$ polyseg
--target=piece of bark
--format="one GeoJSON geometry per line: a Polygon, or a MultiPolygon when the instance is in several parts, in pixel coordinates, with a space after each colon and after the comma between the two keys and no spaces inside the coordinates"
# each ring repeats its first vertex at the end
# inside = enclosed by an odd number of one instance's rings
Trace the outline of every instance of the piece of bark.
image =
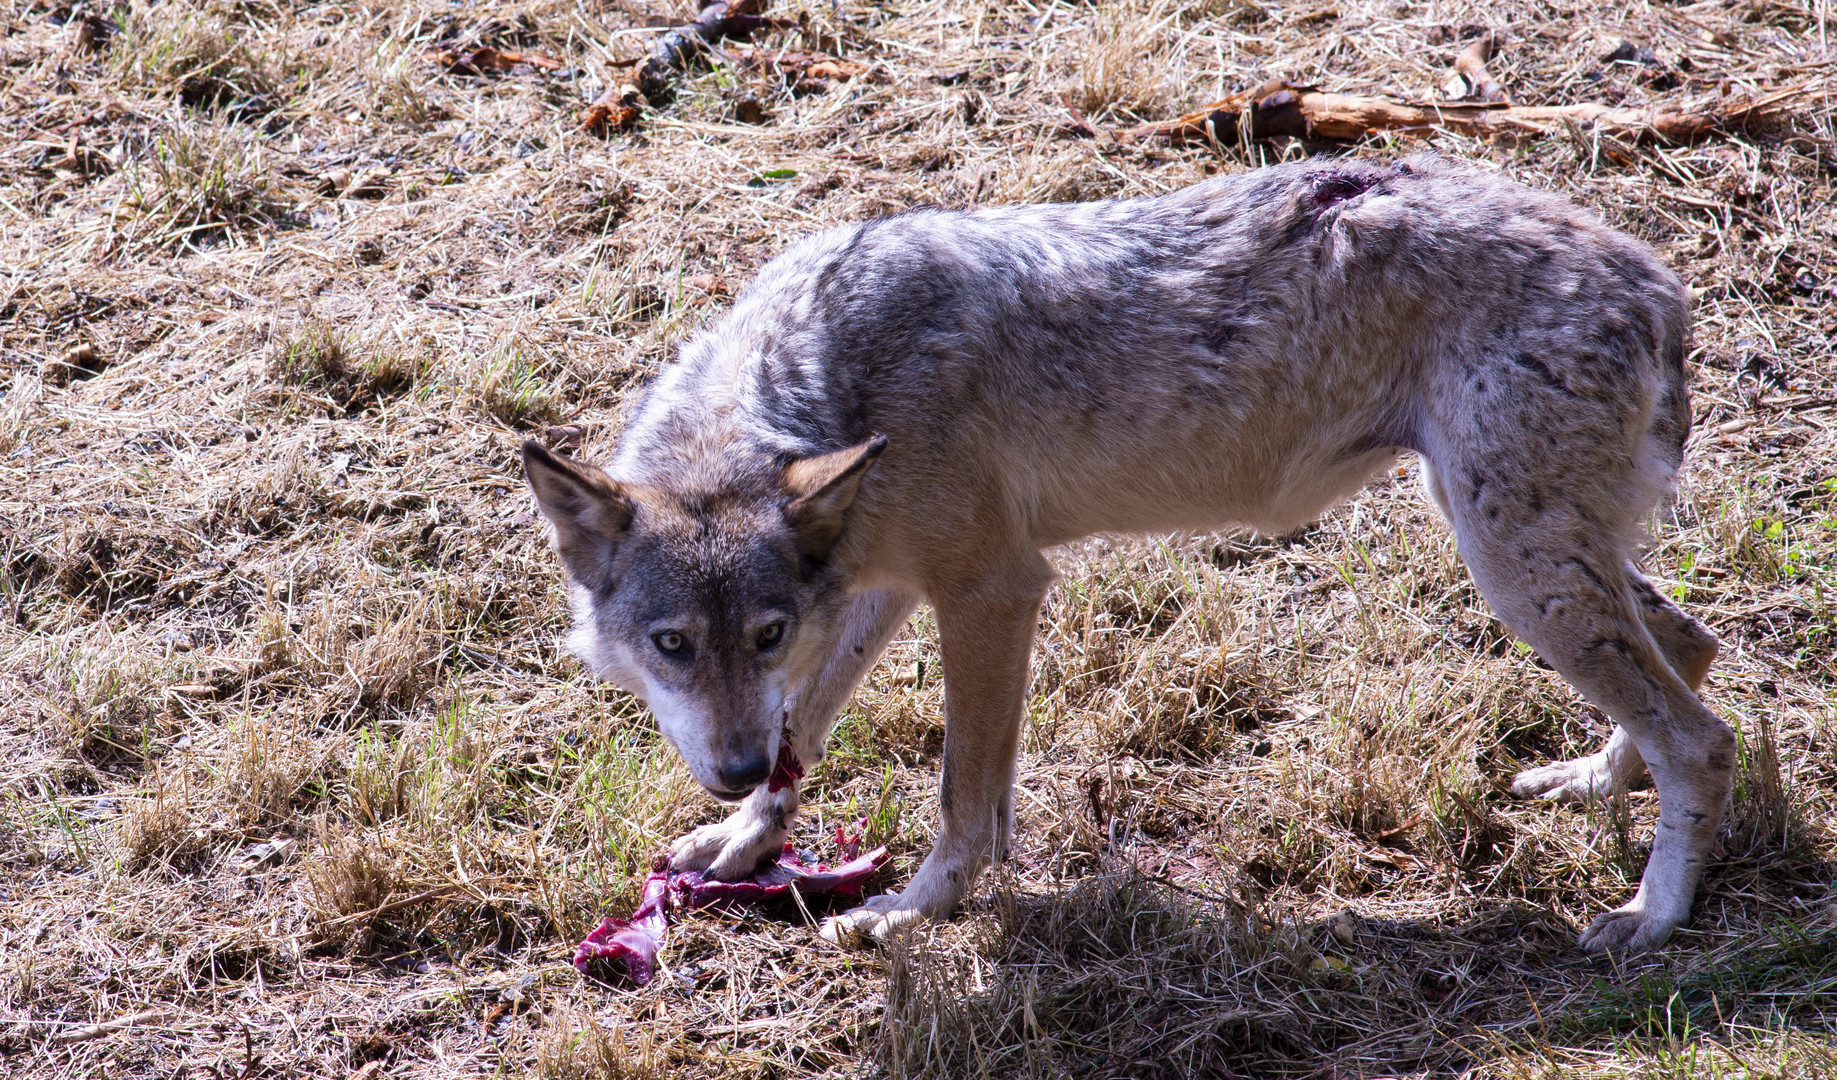
{"type": "Polygon", "coordinates": [[[1486,64],[1494,54],[1497,43],[1494,33],[1489,30],[1460,52],[1454,62],[1455,78],[1449,83],[1449,89],[1457,89],[1461,92],[1449,94],[1452,98],[1465,99],[1470,98],[1489,103],[1505,103],[1508,99],[1502,86],[1488,71],[1486,64]]]}
{"type": "Polygon", "coordinates": [[[1179,143],[1200,141],[1237,142],[1245,122],[1250,140],[1286,137],[1347,141],[1383,132],[1425,135],[1442,130],[1473,136],[1537,136],[1572,128],[1636,141],[1684,143],[1718,133],[1747,130],[1775,120],[1789,108],[1791,102],[1815,89],[1808,85],[1783,89],[1756,99],[1696,104],[1674,103],[1648,108],[1618,108],[1592,102],[1563,106],[1528,106],[1489,104],[1420,104],[1375,97],[1336,94],[1274,80],[1253,92],[1233,96],[1172,120],[1142,125],[1116,133],[1120,142],[1160,138],[1179,143]]]}
{"type": "Polygon", "coordinates": [[[526,64],[547,70],[558,70],[564,66],[561,60],[537,54],[502,50],[489,46],[481,46],[470,50],[435,50],[428,53],[428,58],[443,67],[451,74],[477,75],[508,72],[519,64],[526,64]]]}
{"type": "Polygon", "coordinates": [[[661,34],[652,43],[649,53],[633,67],[625,81],[608,89],[580,114],[580,127],[597,134],[626,130],[634,126],[645,107],[652,104],[666,91],[671,77],[686,66],[688,60],[722,37],[747,35],[767,22],[760,13],[765,0],[718,0],[705,6],[694,21],[661,34]]]}

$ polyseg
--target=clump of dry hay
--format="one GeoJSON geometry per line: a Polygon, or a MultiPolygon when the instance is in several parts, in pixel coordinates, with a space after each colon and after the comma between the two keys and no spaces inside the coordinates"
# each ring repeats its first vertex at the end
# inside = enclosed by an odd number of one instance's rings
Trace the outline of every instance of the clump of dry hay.
{"type": "MultiPolygon", "coordinates": [[[[1434,98],[1458,52],[1485,30],[1508,31],[1489,68],[1517,102],[1626,104],[1802,83],[1829,75],[1829,19],[1803,1],[1651,8],[1219,2],[792,5],[752,44],[861,60],[871,72],[817,87],[705,57],[633,135],[597,140],[574,118],[684,6],[169,3],[14,6],[0,20],[0,752],[0,1059],[9,1075],[202,1074],[639,1076],[1052,1075],[1829,1075],[1837,1007],[1833,714],[1837,226],[1831,110],[1814,102],[1764,136],[1642,147],[1582,133],[1494,146],[1441,134],[1426,146],[1570,195],[1656,245],[1697,290],[1695,430],[1679,498],[1653,521],[1652,573],[1725,640],[1705,696],[1743,738],[1736,802],[1690,931],[1659,957],[1604,961],[1574,951],[1574,930],[1633,890],[1657,807],[1648,792],[1590,810],[1518,804],[1498,788],[1521,765],[1592,749],[1607,725],[1493,623],[1410,475],[1394,476],[1297,537],[1214,536],[1089,543],[1055,555],[1066,575],[1044,608],[1021,772],[1016,853],[955,921],[882,953],[830,950],[799,920],[711,913],[685,919],[642,992],[583,982],[565,960],[601,913],[627,909],[649,859],[682,830],[717,817],[638,706],[564,659],[558,574],[517,476],[515,445],[533,434],[603,459],[633,394],[787,241],[822,226],[909,207],[1140,195],[1314,151],[1389,155],[1425,145],[1120,146],[1108,133],[1281,77],[1339,92],[1434,98]],[[426,53],[489,46],[560,59],[561,68],[450,75],[426,53]]],[[[853,703],[811,784],[805,846],[866,815],[901,884],[932,839],[944,675],[922,611],[853,703]]]]}

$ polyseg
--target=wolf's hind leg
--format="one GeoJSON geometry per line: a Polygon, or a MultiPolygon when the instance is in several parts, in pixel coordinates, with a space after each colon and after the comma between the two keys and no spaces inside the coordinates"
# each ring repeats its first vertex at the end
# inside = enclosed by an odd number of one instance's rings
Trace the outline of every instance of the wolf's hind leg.
{"type": "MultiPolygon", "coordinates": [[[[800,762],[807,767],[822,759],[824,742],[839,712],[918,604],[918,594],[893,588],[860,593],[845,613],[834,649],[812,678],[789,695],[786,734],[800,762]]],[[[715,880],[735,880],[753,875],[759,865],[776,857],[789,833],[799,802],[799,786],[793,782],[773,791],[765,784],[754,790],[726,820],[698,828],[672,843],[671,866],[678,870],[704,870],[715,880]]]]}
{"type": "MultiPolygon", "coordinates": [[[[1660,814],[1650,857],[1636,895],[1627,904],[1598,918],[1580,937],[1590,951],[1624,946],[1637,952],[1658,947],[1686,918],[1731,790],[1735,747],[1733,731],[1704,706],[1659,648],[1624,572],[1624,557],[1614,536],[1604,534],[1600,513],[1553,500],[1554,486],[1542,486],[1538,477],[1516,486],[1484,484],[1486,473],[1504,464],[1482,461],[1465,473],[1482,481],[1449,485],[1460,549],[1485,597],[1502,619],[1567,679],[1622,727],[1648,766],[1658,791],[1660,814]]],[[[1463,473],[1442,470],[1444,480],[1463,473]]]]}
{"type": "Polygon", "coordinates": [[[1693,692],[1699,690],[1719,650],[1719,641],[1714,633],[1657,591],[1630,560],[1625,565],[1627,579],[1645,624],[1668,663],[1693,692]]]}
{"type": "MultiPolygon", "coordinates": [[[[1635,743],[1623,727],[1616,725],[1602,750],[1584,757],[1525,770],[1514,778],[1512,789],[1517,796],[1579,802],[1605,799],[1625,791],[1646,775],[1645,763],[1635,743]]],[[[1646,628],[1670,667],[1694,692],[1700,687],[1718,651],[1718,641],[1713,633],[1655,590],[1629,559],[1624,566],[1626,577],[1646,628]]]]}

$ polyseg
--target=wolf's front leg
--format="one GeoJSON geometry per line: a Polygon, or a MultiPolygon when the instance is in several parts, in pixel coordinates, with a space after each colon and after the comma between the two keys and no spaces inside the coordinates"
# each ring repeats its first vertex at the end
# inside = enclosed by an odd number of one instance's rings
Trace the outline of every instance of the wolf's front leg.
{"type": "MultiPolygon", "coordinates": [[[[805,769],[821,760],[825,741],[841,709],[918,604],[916,592],[889,588],[865,592],[854,598],[839,627],[836,642],[820,669],[788,697],[785,736],[790,742],[792,760],[805,769]]],[[[725,821],[697,828],[671,845],[671,867],[680,870],[704,870],[716,880],[735,880],[753,875],[760,864],[776,858],[788,835],[800,800],[798,783],[793,777],[773,791],[770,783],[754,790],[725,821]]]]}
{"type": "Polygon", "coordinates": [[[797,784],[792,783],[772,792],[767,784],[757,788],[723,821],[699,827],[676,840],[671,847],[671,868],[677,870],[702,870],[715,880],[737,880],[752,876],[762,864],[772,861],[781,850],[798,804],[797,784]]]}
{"type": "Polygon", "coordinates": [[[946,724],[940,798],[941,826],[934,848],[904,891],[870,898],[865,905],[830,919],[822,936],[836,942],[885,937],[917,921],[948,918],[989,861],[1002,857],[1012,829],[1012,790],[1031,648],[1040,603],[1053,572],[1036,553],[1030,560],[1016,559],[970,588],[934,591],[945,673],[946,724]]]}

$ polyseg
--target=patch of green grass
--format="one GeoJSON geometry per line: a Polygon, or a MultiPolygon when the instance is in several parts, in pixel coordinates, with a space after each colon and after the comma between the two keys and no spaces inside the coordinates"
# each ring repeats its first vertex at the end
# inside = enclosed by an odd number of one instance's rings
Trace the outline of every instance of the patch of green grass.
{"type": "Polygon", "coordinates": [[[421,130],[448,116],[448,110],[432,100],[424,90],[423,61],[419,49],[395,41],[385,41],[372,53],[366,66],[365,75],[370,94],[370,115],[412,130],[421,130]]]}
{"type": "Polygon", "coordinates": [[[557,389],[541,375],[542,363],[516,341],[503,341],[484,353],[476,354],[462,363],[454,374],[452,384],[463,403],[473,410],[516,429],[554,419],[557,415],[557,389]]]}
{"type": "Polygon", "coordinates": [[[136,241],[156,247],[197,245],[241,229],[278,226],[290,220],[290,205],[278,189],[270,159],[257,134],[236,125],[211,121],[179,121],[161,130],[141,152],[129,156],[123,166],[129,192],[124,204],[138,215],[142,229],[136,241]]]}
{"type": "Polygon", "coordinates": [[[344,414],[358,412],[409,391],[421,377],[427,366],[427,357],[418,349],[384,341],[363,343],[324,320],[308,316],[292,335],[275,342],[271,355],[269,373],[285,385],[306,390],[344,414]]]}
{"type": "Polygon", "coordinates": [[[1767,938],[1697,960],[1695,969],[1679,975],[1643,973],[1625,983],[1601,977],[1595,981],[1593,998],[1562,1015],[1558,1025],[1565,1038],[1578,1040],[1599,1035],[1671,1045],[1686,1043],[1708,1033],[1741,1027],[1780,1031],[1796,1027],[1828,1031],[1837,1023],[1837,929],[1828,922],[1803,926],[1781,920],[1772,927],[1767,938]]]}
{"type": "Polygon", "coordinates": [[[189,108],[222,113],[245,120],[263,117],[281,108],[288,96],[288,70],[299,66],[292,58],[275,51],[273,45],[258,50],[251,43],[250,27],[234,5],[212,3],[192,4],[180,0],[160,5],[116,7],[112,17],[117,30],[110,40],[110,58],[123,84],[170,94],[189,108]]]}

